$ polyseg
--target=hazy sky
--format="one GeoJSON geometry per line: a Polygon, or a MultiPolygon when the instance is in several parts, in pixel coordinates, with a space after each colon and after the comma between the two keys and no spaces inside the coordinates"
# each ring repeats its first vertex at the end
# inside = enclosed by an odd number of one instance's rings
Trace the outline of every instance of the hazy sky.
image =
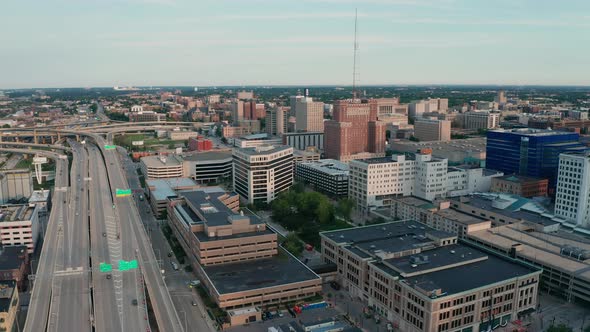
{"type": "Polygon", "coordinates": [[[590,85],[590,0],[237,0],[5,0],[0,7],[0,88],[150,85],[206,85],[351,84],[354,19],[354,9],[359,8],[360,84],[472,84],[565,84],[590,85]]]}

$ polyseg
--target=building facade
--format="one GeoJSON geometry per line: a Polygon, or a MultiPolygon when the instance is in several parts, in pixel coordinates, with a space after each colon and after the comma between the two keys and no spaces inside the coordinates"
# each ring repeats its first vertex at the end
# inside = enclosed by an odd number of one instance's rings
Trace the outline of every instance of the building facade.
{"type": "Polygon", "coordinates": [[[296,100],[295,108],[296,124],[296,131],[311,132],[324,132],[324,122],[323,115],[324,103],[322,102],[315,101],[310,97],[304,97],[296,100]]]}
{"type": "Polygon", "coordinates": [[[451,122],[446,120],[427,119],[423,118],[417,118],[414,123],[414,136],[420,141],[451,141],[451,122]]]}
{"type": "Polygon", "coordinates": [[[333,196],[346,196],[348,193],[348,186],[349,168],[347,164],[331,159],[322,159],[322,160],[311,162],[295,163],[295,178],[300,181],[313,185],[316,190],[320,191],[333,196]]]}
{"type": "Polygon", "coordinates": [[[385,131],[386,123],[377,120],[377,101],[373,99],[371,100],[340,100],[334,102],[333,120],[325,121],[325,140],[331,143],[325,146],[325,154],[326,158],[339,160],[347,162],[355,158],[355,154],[369,153],[375,156],[384,156],[385,146],[385,131]]]}
{"type": "Polygon", "coordinates": [[[515,175],[507,175],[505,176],[497,177],[492,179],[490,192],[495,192],[512,194],[522,196],[527,198],[548,196],[548,179],[544,179],[515,175]]]}
{"type": "Polygon", "coordinates": [[[261,202],[262,203],[269,203],[276,198],[278,194],[290,188],[293,183],[293,148],[285,146],[260,146],[253,148],[246,148],[234,149],[233,154],[233,188],[246,202],[251,203],[261,202]]]}
{"type": "Polygon", "coordinates": [[[350,294],[373,307],[378,314],[395,323],[398,330],[412,332],[425,331],[486,331],[489,326],[505,325],[537,307],[539,278],[541,272],[538,268],[497,255],[474,246],[458,243],[456,235],[433,229],[424,224],[412,221],[403,221],[321,233],[323,260],[337,266],[337,279],[350,294]],[[469,275],[468,282],[456,276],[469,275]]]}
{"type": "Polygon", "coordinates": [[[324,132],[297,132],[295,133],[285,133],[282,137],[282,141],[284,145],[288,145],[296,149],[300,150],[304,150],[309,147],[314,147],[320,150],[324,150],[324,132]]]}
{"type": "Polygon", "coordinates": [[[33,191],[33,180],[31,171],[27,169],[16,169],[12,170],[7,170],[0,172],[0,203],[3,204],[13,200],[18,200],[30,197],[33,191]]]}
{"type": "Polygon", "coordinates": [[[233,172],[233,159],[231,151],[212,151],[210,152],[202,152],[184,156],[183,161],[183,171],[185,177],[190,177],[198,183],[201,184],[230,180],[233,172]]]}
{"type": "Polygon", "coordinates": [[[14,331],[18,330],[17,314],[20,307],[18,291],[14,280],[10,281],[0,281],[0,331],[14,331]]]}
{"type": "Polygon", "coordinates": [[[142,172],[146,179],[153,179],[174,178],[183,176],[183,161],[182,157],[175,155],[166,156],[164,155],[160,155],[156,156],[145,156],[140,159],[140,165],[142,172]]]}
{"type": "Polygon", "coordinates": [[[576,153],[562,153],[559,157],[559,163],[555,203],[555,215],[564,219],[569,223],[577,227],[590,228],[590,218],[589,214],[590,204],[590,151],[576,153]]]}
{"type": "Polygon", "coordinates": [[[38,218],[40,206],[30,206],[27,204],[21,204],[19,205],[9,205],[0,207],[0,243],[4,246],[18,246],[22,245],[26,246],[29,254],[34,253],[40,230],[40,223],[38,218]]]}
{"type": "MultiPolygon", "coordinates": [[[[249,216],[239,213],[239,195],[220,193],[208,193],[201,191],[180,193],[179,199],[172,201],[168,207],[168,221],[179,242],[187,253],[191,264],[210,295],[220,308],[227,310],[239,308],[260,307],[301,299],[317,294],[321,289],[321,278],[299,261],[278,246],[276,234],[267,228],[265,223],[254,216],[249,216]]],[[[245,321],[231,323],[236,324],[252,322],[247,316],[245,321]]]]}
{"type": "Polygon", "coordinates": [[[493,129],[499,127],[500,117],[500,113],[488,111],[470,111],[462,114],[463,124],[463,128],[468,129],[493,129]]]}
{"type": "Polygon", "coordinates": [[[579,134],[575,133],[532,129],[515,129],[511,130],[492,130],[487,132],[486,161],[486,168],[501,171],[505,174],[515,174],[548,179],[550,194],[554,194],[554,190],[557,180],[559,154],[565,152],[583,151],[587,148],[579,142],[579,134]]]}
{"type": "Polygon", "coordinates": [[[280,136],[287,132],[288,116],[288,112],[282,108],[274,108],[266,110],[266,119],[265,123],[266,127],[265,128],[267,134],[274,136],[280,136]]]}

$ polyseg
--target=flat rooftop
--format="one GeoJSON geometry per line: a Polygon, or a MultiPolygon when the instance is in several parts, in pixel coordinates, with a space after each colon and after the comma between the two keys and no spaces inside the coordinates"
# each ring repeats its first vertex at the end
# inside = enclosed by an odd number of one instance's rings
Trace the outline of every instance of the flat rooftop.
{"type": "Polygon", "coordinates": [[[477,159],[485,159],[486,147],[486,137],[478,137],[476,138],[471,138],[446,141],[418,142],[406,141],[402,140],[398,141],[394,140],[390,142],[390,146],[391,150],[404,153],[407,152],[415,152],[421,149],[427,148],[431,148],[433,156],[444,158],[448,158],[450,161],[457,162],[461,162],[466,155],[471,155],[477,159]]]}
{"type": "Polygon", "coordinates": [[[238,151],[244,154],[252,156],[259,155],[265,155],[282,151],[288,149],[292,149],[292,147],[284,145],[260,145],[262,146],[235,149],[238,151]]]}
{"type": "Polygon", "coordinates": [[[187,161],[204,162],[220,161],[227,160],[232,160],[232,153],[231,149],[226,151],[216,151],[200,152],[186,155],[182,158],[187,161]]]}
{"type": "Polygon", "coordinates": [[[300,164],[311,168],[317,171],[331,175],[349,175],[349,168],[348,164],[343,163],[337,160],[331,159],[323,159],[318,161],[304,162],[300,164]]]}
{"type": "MultiPolygon", "coordinates": [[[[426,273],[405,279],[404,282],[412,287],[430,291],[440,289],[443,295],[451,295],[478,288],[511,279],[528,275],[539,270],[506,258],[501,258],[492,254],[488,254],[486,259],[479,260],[459,266],[440,269],[440,270],[426,273]],[[467,278],[459,278],[456,276],[470,276],[467,278]]],[[[472,255],[478,256],[484,254],[472,247],[472,255]]],[[[440,247],[439,254],[443,250],[447,250],[450,248],[440,247]]],[[[452,259],[444,258],[443,261],[448,260],[452,263],[452,259]]],[[[428,252],[429,254],[438,249],[436,249],[428,252]]],[[[465,256],[466,260],[470,256],[465,256]]]]}
{"type": "MultiPolygon", "coordinates": [[[[500,194],[496,200],[500,201],[504,200],[508,205],[505,209],[498,208],[494,206],[494,200],[491,195],[486,195],[474,194],[469,196],[468,197],[469,201],[464,203],[477,208],[499,214],[514,219],[520,219],[544,226],[549,226],[557,224],[559,223],[553,220],[551,215],[547,214],[550,212],[539,209],[535,211],[521,209],[533,201],[523,197],[510,198],[515,195],[500,194]],[[506,196],[514,201],[511,204],[509,200],[505,201],[506,196]]],[[[455,198],[450,200],[453,202],[458,202],[459,198],[455,198]]]]}
{"type": "Polygon", "coordinates": [[[549,181],[546,179],[533,177],[525,176],[514,174],[510,175],[506,175],[496,178],[499,180],[507,181],[517,183],[535,182],[540,181],[549,181]]]}
{"type": "Polygon", "coordinates": [[[36,203],[43,202],[47,202],[49,197],[50,191],[51,190],[36,190],[34,191],[33,191],[30,198],[29,199],[29,203],[36,203]]]}
{"type": "Polygon", "coordinates": [[[182,158],[178,156],[172,155],[167,156],[146,156],[139,159],[148,167],[152,167],[173,166],[178,166],[182,164],[182,158]]]}
{"type": "Polygon", "coordinates": [[[168,179],[160,179],[146,180],[146,184],[150,189],[150,194],[152,198],[158,201],[165,200],[170,197],[177,197],[177,193],[176,190],[189,188],[198,186],[192,179],[188,178],[170,178],[168,179]]]}
{"type": "Polygon", "coordinates": [[[11,280],[7,281],[0,281],[0,312],[8,312],[11,306],[11,300],[15,290],[16,286],[16,282],[14,280],[11,280]]]}
{"type": "Polygon", "coordinates": [[[12,270],[20,268],[21,263],[24,261],[24,255],[28,254],[27,250],[27,246],[23,245],[18,245],[16,246],[8,246],[0,247],[0,270],[6,271],[7,270],[12,270]]]}
{"type": "Polygon", "coordinates": [[[0,222],[25,221],[30,220],[33,214],[35,207],[32,207],[27,204],[20,204],[16,205],[4,205],[0,206],[0,222]]]}
{"type": "Polygon", "coordinates": [[[547,129],[520,128],[516,129],[500,129],[490,130],[490,132],[496,132],[522,136],[532,136],[536,137],[549,136],[554,136],[571,135],[576,133],[571,132],[559,131],[555,131],[547,129]]]}
{"type": "Polygon", "coordinates": [[[269,258],[219,265],[204,266],[203,269],[217,291],[221,295],[263,288],[285,285],[292,283],[322,279],[299,261],[279,247],[279,255],[269,258]]]}
{"type": "Polygon", "coordinates": [[[413,236],[423,236],[427,233],[444,237],[452,237],[457,235],[436,230],[424,224],[410,220],[404,221],[396,221],[366,226],[323,232],[320,234],[338,244],[354,244],[358,247],[364,248],[364,243],[368,243],[370,249],[370,244],[379,241],[383,241],[384,246],[390,245],[387,242],[397,242],[390,240],[402,237],[408,238],[408,242],[414,240],[413,236]]]}
{"type": "Polygon", "coordinates": [[[390,265],[403,275],[426,271],[456,264],[463,264],[470,261],[480,260],[488,258],[488,254],[468,246],[460,245],[453,245],[440,247],[431,250],[425,251],[420,254],[384,260],[384,262],[390,265]]]}
{"type": "Polygon", "coordinates": [[[537,232],[522,224],[512,224],[470,233],[467,238],[489,244],[493,247],[500,248],[507,252],[515,245],[518,249],[517,254],[526,258],[534,262],[538,262],[545,266],[567,272],[587,281],[590,281],[590,259],[581,260],[561,254],[562,247],[573,247],[590,252],[590,240],[572,234],[548,233],[537,232]]]}

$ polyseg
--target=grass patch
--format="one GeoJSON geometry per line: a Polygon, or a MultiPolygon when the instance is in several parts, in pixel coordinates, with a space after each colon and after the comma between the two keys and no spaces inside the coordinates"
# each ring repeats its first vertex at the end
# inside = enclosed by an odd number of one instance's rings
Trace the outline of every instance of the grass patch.
{"type": "Polygon", "coordinates": [[[37,184],[39,183],[35,180],[33,182],[33,189],[36,190],[48,189],[55,186],[55,180],[45,181],[41,184],[37,184]]]}
{"type": "Polygon", "coordinates": [[[23,159],[25,158],[21,159],[15,166],[16,169],[31,169],[32,167],[32,158],[23,159]]]}

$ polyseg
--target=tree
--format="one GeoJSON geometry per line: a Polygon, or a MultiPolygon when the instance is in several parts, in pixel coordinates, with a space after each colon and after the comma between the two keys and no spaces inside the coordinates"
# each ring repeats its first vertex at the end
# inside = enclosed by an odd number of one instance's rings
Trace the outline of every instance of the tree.
{"type": "Polygon", "coordinates": [[[355,204],[354,201],[349,198],[344,198],[342,199],[341,199],[337,202],[336,211],[337,214],[346,220],[350,220],[350,217],[355,204]]]}
{"type": "Polygon", "coordinates": [[[175,148],[175,144],[173,143],[169,143],[168,145],[168,149],[174,149],[175,148]]]}
{"type": "Polygon", "coordinates": [[[560,324],[558,325],[554,325],[550,326],[547,330],[547,332],[573,332],[573,329],[569,327],[564,324],[560,324]]]}
{"type": "Polygon", "coordinates": [[[417,142],[421,141],[419,139],[412,135],[413,136],[410,136],[409,140],[412,141],[417,142]]]}
{"type": "Polygon", "coordinates": [[[10,128],[12,127],[8,124],[5,124],[1,127],[4,128],[10,128]]]}
{"type": "Polygon", "coordinates": [[[385,135],[387,140],[389,140],[391,137],[391,132],[390,130],[386,130],[386,134],[385,135]]]}
{"type": "Polygon", "coordinates": [[[282,244],[283,247],[292,254],[296,257],[300,255],[304,248],[303,244],[297,237],[294,233],[290,233],[285,239],[282,244]]]}

